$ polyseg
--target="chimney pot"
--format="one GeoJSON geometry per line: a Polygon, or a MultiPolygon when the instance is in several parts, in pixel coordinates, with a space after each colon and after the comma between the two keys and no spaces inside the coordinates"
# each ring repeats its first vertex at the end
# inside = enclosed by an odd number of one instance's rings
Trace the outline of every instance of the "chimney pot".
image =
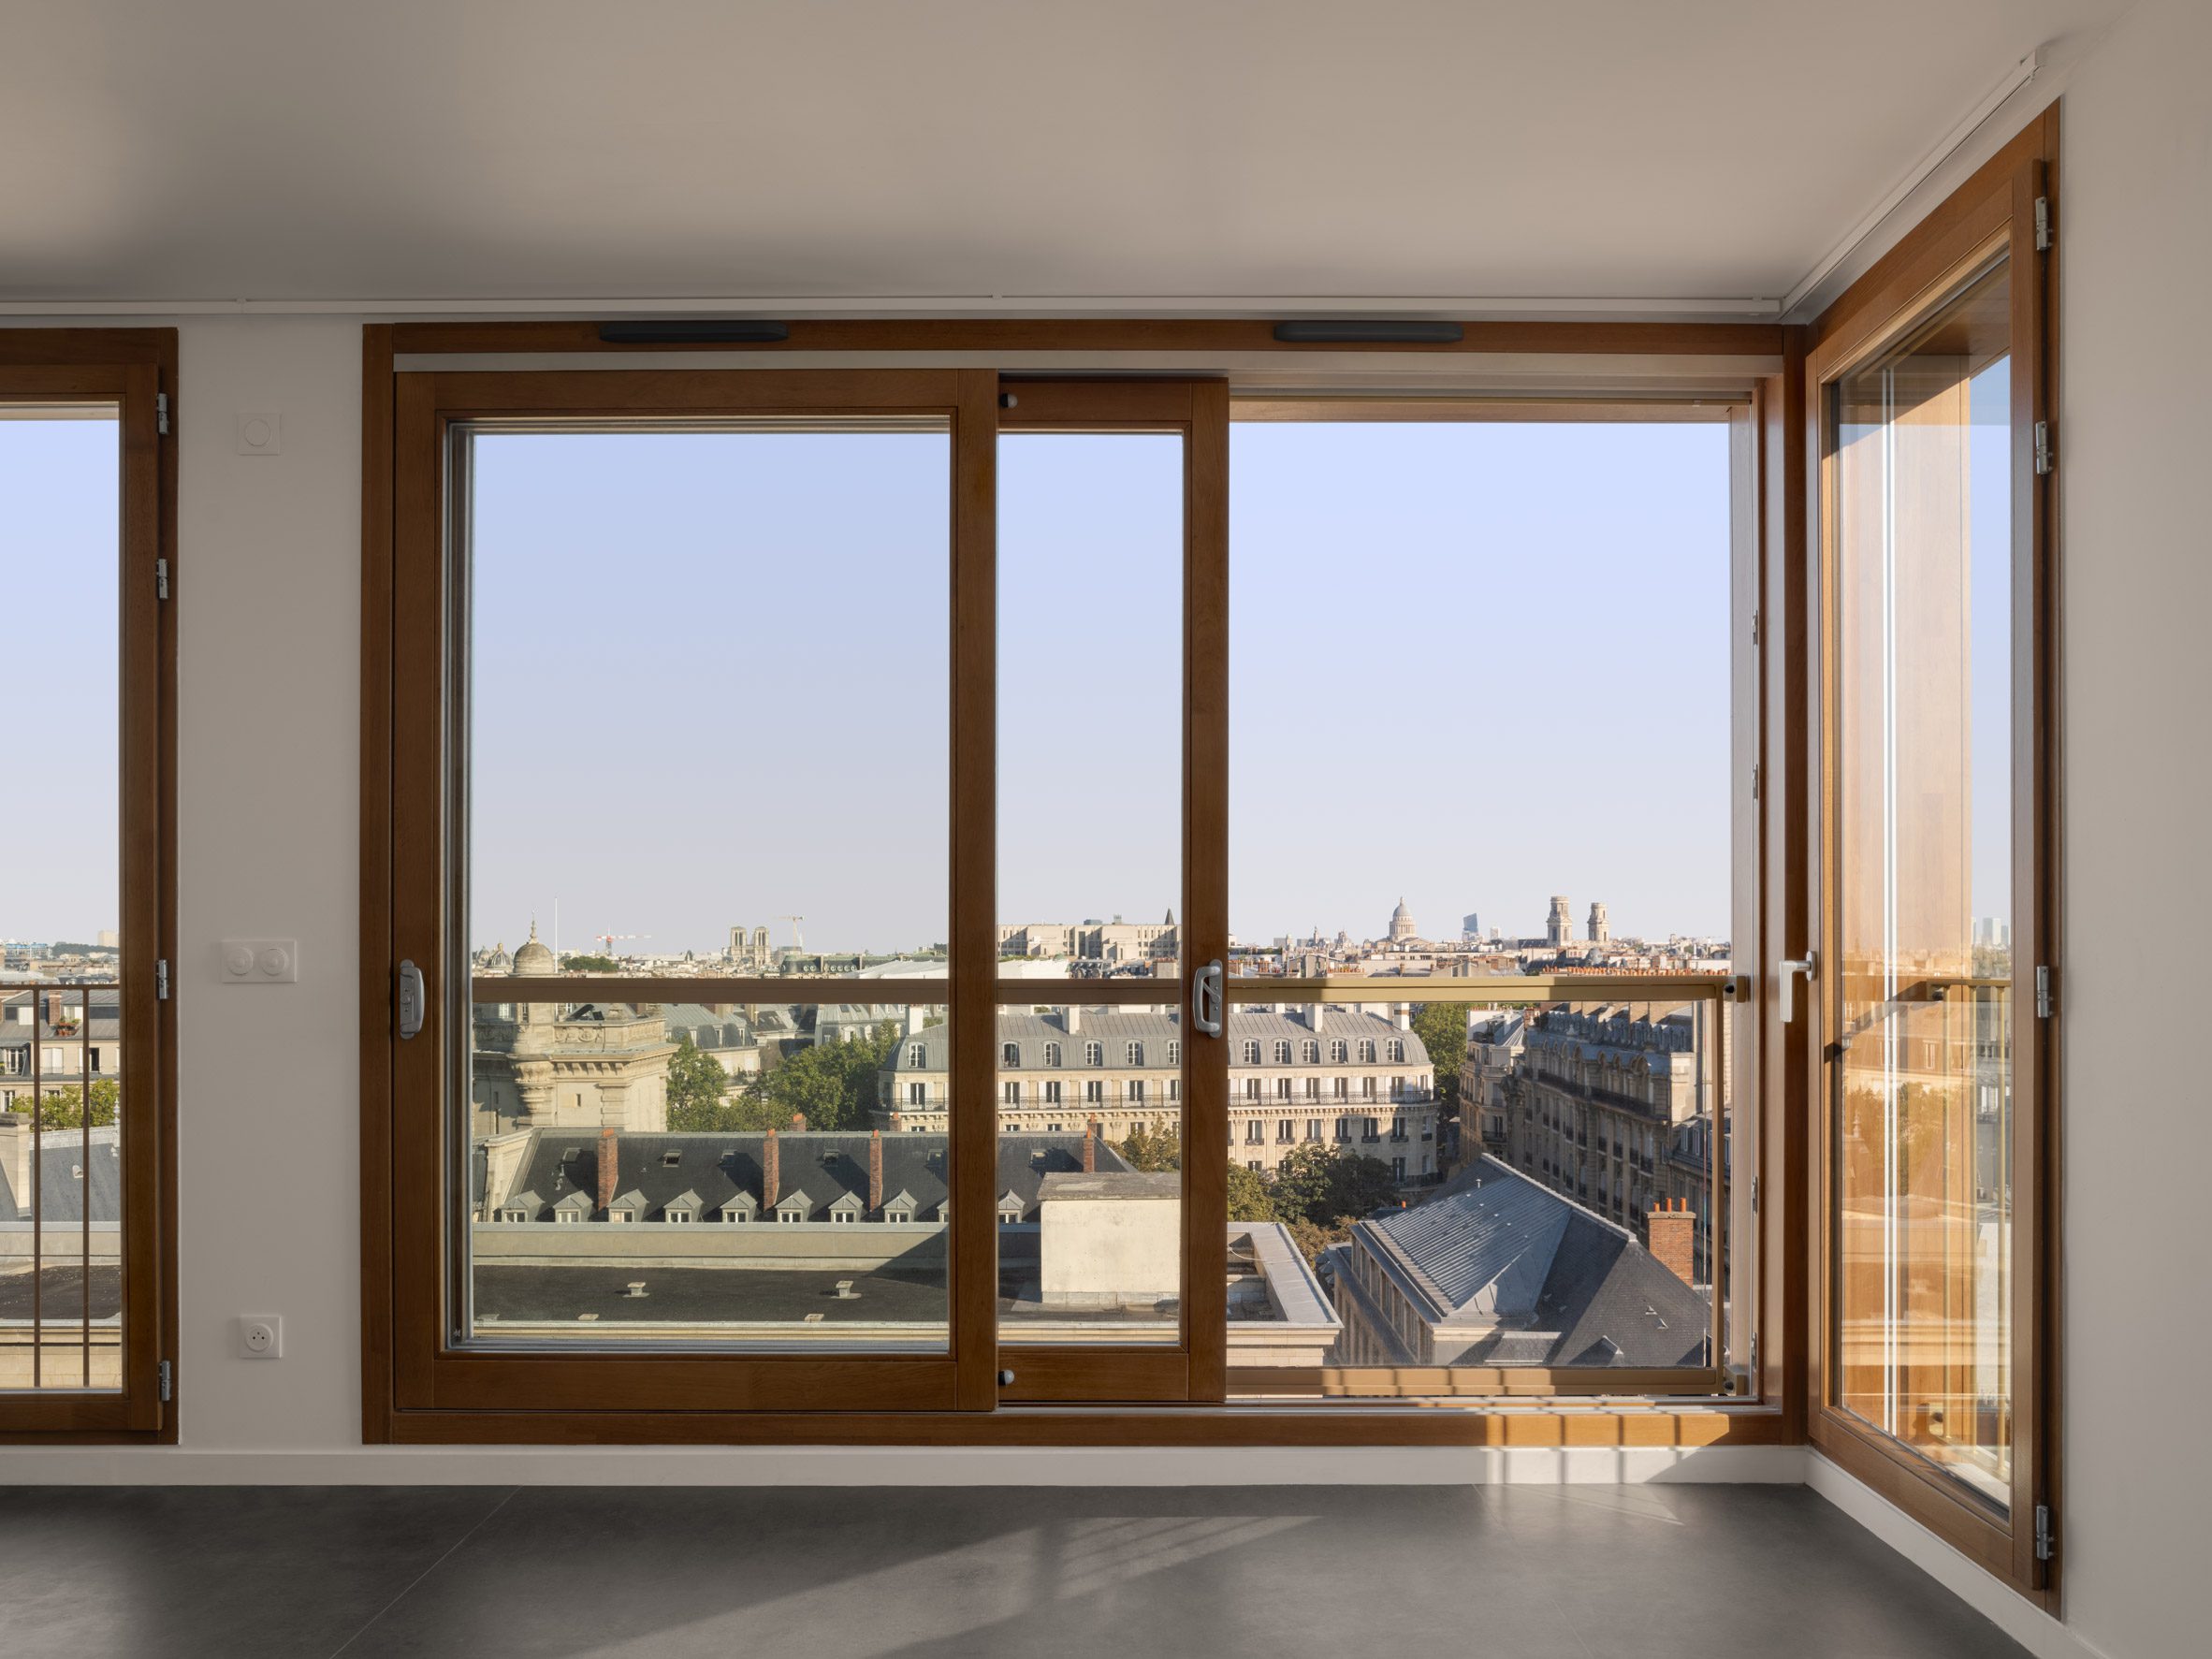
{"type": "Polygon", "coordinates": [[[1099,1128],[1098,1122],[1095,1118],[1087,1121],[1082,1145],[1082,1169],[1085,1173],[1095,1172],[1097,1166],[1097,1155],[1096,1151],[1099,1128]]]}
{"type": "Polygon", "coordinates": [[[806,1115],[801,1113],[793,1113],[792,1119],[792,1132],[806,1132],[808,1122],[806,1115]]]}

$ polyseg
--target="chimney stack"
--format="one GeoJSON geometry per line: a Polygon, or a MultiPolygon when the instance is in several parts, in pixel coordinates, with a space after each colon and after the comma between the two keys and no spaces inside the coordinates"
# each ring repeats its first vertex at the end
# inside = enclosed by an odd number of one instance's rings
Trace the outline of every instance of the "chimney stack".
{"type": "Polygon", "coordinates": [[[1324,1028],[1326,1015],[1324,1003],[1317,1001],[1310,1005],[1309,1013],[1309,1025],[1316,1033],[1320,1033],[1324,1028]]]}
{"type": "Polygon", "coordinates": [[[1696,1219],[1686,1200],[1663,1200],[1648,1215],[1649,1248],[1653,1257],[1686,1285],[1695,1285],[1695,1237],[1696,1219]]]}
{"type": "Polygon", "coordinates": [[[763,1171],[762,1214],[764,1219],[773,1210],[780,1195],[779,1145],[777,1132],[772,1129],[766,1132],[761,1157],[763,1171]]]}
{"type": "Polygon", "coordinates": [[[608,1211],[618,1193],[618,1138],[616,1129],[606,1128],[602,1132],[597,1159],[597,1200],[599,1208],[603,1213],[608,1211]]]}
{"type": "Polygon", "coordinates": [[[1062,1010],[1063,1027],[1070,1035],[1078,1033],[1081,1027],[1081,1010],[1078,1006],[1070,1005],[1062,1010]]]}
{"type": "Polygon", "coordinates": [[[792,1118],[791,1130],[794,1133],[803,1133],[807,1131],[808,1122],[806,1115],[802,1113],[794,1113],[792,1118]]]}
{"type": "Polygon", "coordinates": [[[59,991],[50,990],[46,994],[46,1023],[50,1026],[57,1026],[63,1022],[63,996],[59,991]]]}
{"type": "Polygon", "coordinates": [[[884,1199],[883,1152],[882,1136],[880,1129],[872,1131],[869,1149],[869,1183],[868,1210],[871,1215],[880,1215],[884,1199]]]}
{"type": "Polygon", "coordinates": [[[1097,1140],[1099,1128],[1098,1121],[1094,1118],[1087,1121],[1082,1144],[1082,1169],[1085,1173],[1097,1172],[1097,1140]]]}

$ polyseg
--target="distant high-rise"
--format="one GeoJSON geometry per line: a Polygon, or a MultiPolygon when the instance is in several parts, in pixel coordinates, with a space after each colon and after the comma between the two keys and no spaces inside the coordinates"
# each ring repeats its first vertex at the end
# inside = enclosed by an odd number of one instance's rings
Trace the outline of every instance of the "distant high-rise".
{"type": "Polygon", "coordinates": [[[1466,942],[1473,942],[1481,939],[1481,931],[1477,913],[1470,912],[1463,917],[1462,939],[1466,942]]]}
{"type": "Polygon", "coordinates": [[[1572,943],[1572,925],[1569,897],[1560,894],[1551,897],[1547,926],[1547,944],[1553,948],[1563,948],[1572,943]]]}
{"type": "Polygon", "coordinates": [[[1594,902],[1589,912],[1587,927],[1587,936],[1589,942],[1603,944],[1609,941],[1609,929],[1607,907],[1603,902],[1594,902]]]}

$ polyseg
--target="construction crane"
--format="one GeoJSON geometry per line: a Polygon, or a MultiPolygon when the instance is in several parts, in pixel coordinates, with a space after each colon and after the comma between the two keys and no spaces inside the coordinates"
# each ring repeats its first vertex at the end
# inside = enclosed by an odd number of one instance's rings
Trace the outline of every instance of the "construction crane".
{"type": "Polygon", "coordinates": [[[603,946],[603,953],[612,958],[614,954],[611,949],[612,944],[618,941],[648,939],[652,937],[648,935],[606,935],[590,936],[603,946]]]}
{"type": "Polygon", "coordinates": [[[792,923],[793,931],[794,944],[803,952],[804,942],[799,924],[805,920],[804,915],[783,915],[775,918],[792,923]]]}

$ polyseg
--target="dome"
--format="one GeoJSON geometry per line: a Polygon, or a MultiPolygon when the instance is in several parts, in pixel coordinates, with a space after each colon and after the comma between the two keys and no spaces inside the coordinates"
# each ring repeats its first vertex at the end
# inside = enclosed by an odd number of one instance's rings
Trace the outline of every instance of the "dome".
{"type": "Polygon", "coordinates": [[[1410,912],[1403,897],[1392,913],[1392,921],[1411,921],[1410,912]]]}
{"type": "Polygon", "coordinates": [[[553,952],[539,940],[533,920],[529,939],[515,953],[513,971],[519,976],[549,976],[559,970],[553,952]]]}

